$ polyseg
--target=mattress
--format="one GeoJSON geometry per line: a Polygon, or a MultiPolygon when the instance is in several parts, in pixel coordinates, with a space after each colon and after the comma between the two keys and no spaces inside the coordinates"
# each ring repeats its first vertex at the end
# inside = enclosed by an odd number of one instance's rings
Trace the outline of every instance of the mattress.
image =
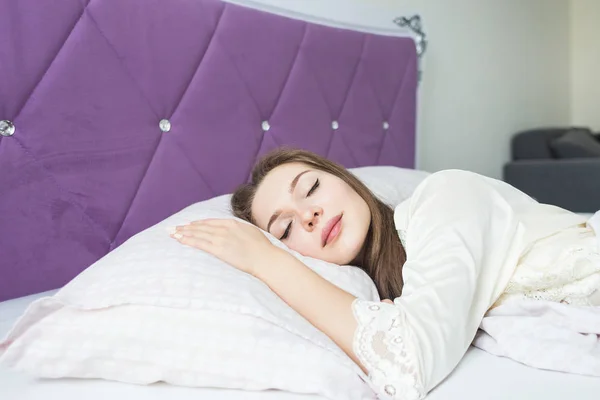
{"type": "MultiPolygon", "coordinates": [[[[428,400],[481,400],[509,399],[514,400],[561,400],[573,396],[576,392],[578,400],[596,400],[600,394],[600,378],[589,377],[539,370],[522,365],[507,359],[496,357],[475,348],[471,348],[453,373],[428,396],[428,400]]],[[[72,379],[50,380],[40,380],[0,367],[0,391],[2,400],[37,400],[56,399],[69,400],[73,399],[100,400],[105,398],[134,400],[138,399],[151,400],[165,399],[174,400],[268,400],[276,399],[289,400],[315,400],[324,398],[318,396],[302,395],[277,391],[253,392],[208,388],[189,388],[160,384],[148,386],[141,386],[98,380],[80,380],[72,379]]],[[[4,336],[16,320],[33,300],[55,293],[51,291],[7,301],[0,303],[0,336],[4,336]]]]}

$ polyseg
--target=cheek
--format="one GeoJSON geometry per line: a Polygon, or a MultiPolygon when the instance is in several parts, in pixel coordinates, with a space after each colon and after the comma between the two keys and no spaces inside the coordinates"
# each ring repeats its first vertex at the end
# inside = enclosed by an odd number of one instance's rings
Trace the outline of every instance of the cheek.
{"type": "Polygon", "coordinates": [[[349,203],[354,208],[358,208],[359,202],[363,201],[359,194],[353,189],[351,187],[344,183],[338,192],[340,196],[340,200],[344,201],[345,205],[349,203]]]}
{"type": "Polygon", "coordinates": [[[291,239],[287,241],[286,245],[291,249],[305,256],[315,257],[319,254],[318,252],[321,247],[317,246],[313,238],[305,232],[293,232],[296,234],[291,239]]]}
{"type": "Polygon", "coordinates": [[[338,211],[340,207],[347,208],[348,203],[353,201],[353,196],[355,192],[349,187],[342,182],[332,181],[328,182],[323,182],[323,185],[327,185],[314,199],[315,203],[330,211],[338,211]]]}

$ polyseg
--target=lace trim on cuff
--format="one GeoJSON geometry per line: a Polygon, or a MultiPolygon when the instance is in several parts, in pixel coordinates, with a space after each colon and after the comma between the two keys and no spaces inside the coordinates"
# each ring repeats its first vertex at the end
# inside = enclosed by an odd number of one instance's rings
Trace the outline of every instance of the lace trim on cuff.
{"type": "Polygon", "coordinates": [[[358,325],[353,339],[353,349],[356,355],[368,372],[371,385],[378,394],[384,398],[408,400],[418,400],[423,398],[426,394],[422,384],[418,363],[410,333],[406,326],[405,316],[400,307],[393,305],[356,299],[351,306],[358,325]]]}

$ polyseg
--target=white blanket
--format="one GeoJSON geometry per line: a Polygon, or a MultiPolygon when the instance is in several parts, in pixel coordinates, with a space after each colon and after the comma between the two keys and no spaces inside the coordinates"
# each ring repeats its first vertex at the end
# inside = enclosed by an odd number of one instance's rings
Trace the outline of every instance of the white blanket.
{"type": "MultiPolygon", "coordinates": [[[[536,368],[596,376],[600,376],[600,307],[580,307],[546,301],[524,299],[508,301],[488,312],[481,323],[479,332],[472,344],[492,354],[503,356],[536,368]]],[[[600,247],[600,210],[587,222],[597,234],[599,249],[600,247]]]]}

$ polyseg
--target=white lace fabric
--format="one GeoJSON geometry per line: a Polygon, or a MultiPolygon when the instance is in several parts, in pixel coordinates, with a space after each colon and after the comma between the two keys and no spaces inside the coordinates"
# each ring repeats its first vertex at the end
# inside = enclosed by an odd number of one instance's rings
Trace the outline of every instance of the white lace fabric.
{"type": "Polygon", "coordinates": [[[401,307],[390,304],[373,302],[356,299],[353,303],[352,307],[358,326],[354,336],[353,349],[360,361],[369,373],[370,383],[375,391],[383,398],[409,400],[415,400],[422,399],[426,393],[423,386],[415,344],[406,325],[405,316],[401,307]]]}

